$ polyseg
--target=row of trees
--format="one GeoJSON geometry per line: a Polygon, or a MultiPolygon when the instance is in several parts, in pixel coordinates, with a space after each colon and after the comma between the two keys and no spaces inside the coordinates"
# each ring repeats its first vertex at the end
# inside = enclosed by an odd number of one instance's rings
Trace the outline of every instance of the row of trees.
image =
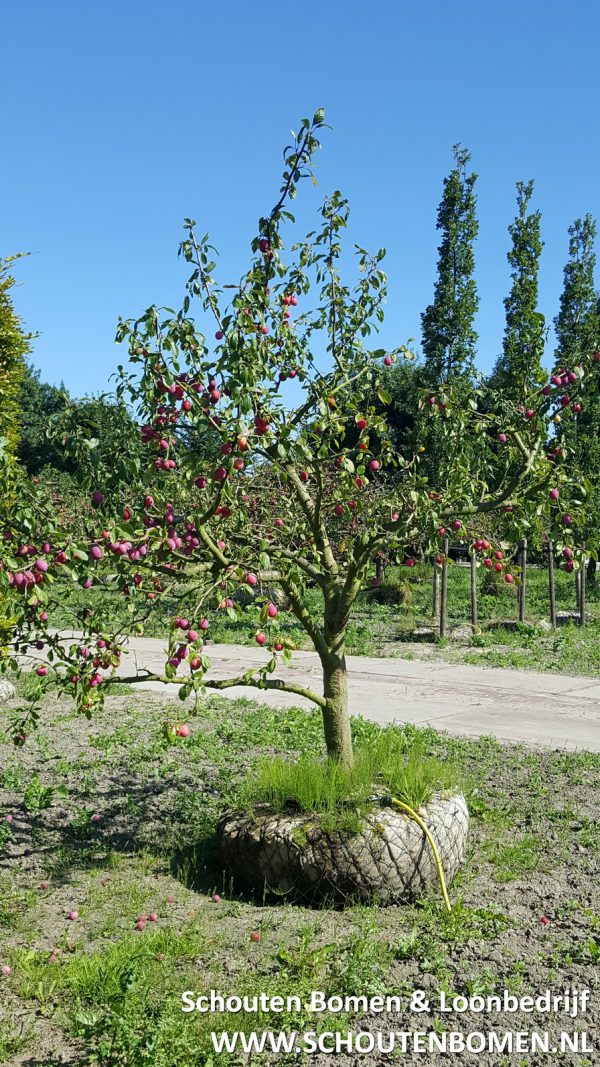
{"type": "MultiPolygon", "coordinates": [[[[449,385],[471,387],[477,378],[475,361],[478,339],[474,324],[479,301],[476,288],[474,244],[478,234],[475,190],[477,175],[469,169],[470,153],[459,145],[454,147],[454,167],[446,179],[436,222],[442,236],[438,252],[438,268],[433,300],[422,315],[423,364],[413,372],[417,381],[437,392],[449,385]]],[[[544,383],[546,376],[542,364],[549,328],[538,306],[539,266],[543,246],[540,211],[532,208],[533,180],[516,183],[516,215],[509,229],[511,244],[507,256],[511,271],[511,288],[505,300],[505,327],[502,349],[488,378],[490,404],[495,393],[521,406],[544,383]]],[[[569,248],[559,309],[554,321],[557,344],[553,355],[556,374],[577,363],[582,352],[600,350],[600,300],[594,284],[596,223],[588,213],[569,226],[569,248]]],[[[586,528],[581,535],[592,540],[600,527],[600,365],[597,361],[587,384],[585,398],[575,420],[564,420],[558,412],[553,423],[554,445],[567,451],[573,468],[587,480],[589,497],[586,507],[586,528]]],[[[429,434],[427,444],[433,466],[439,466],[439,452],[429,434]]],[[[405,409],[410,409],[410,390],[404,389],[405,409]]],[[[590,560],[591,574],[596,565],[590,560]]]]}
{"type": "MultiPolygon", "coordinates": [[[[427,381],[433,386],[474,378],[478,336],[473,323],[479,306],[476,284],[474,244],[478,234],[475,188],[477,175],[469,170],[470,154],[458,144],[454,149],[455,166],[445,181],[437,218],[437,227],[443,235],[438,251],[437,278],[432,302],[422,314],[422,343],[427,381]]],[[[520,402],[528,391],[544,383],[545,375],[541,365],[547,331],[545,320],[538,307],[539,261],[544,244],[541,235],[541,212],[530,207],[535,184],[531,181],[516,183],[517,212],[509,230],[511,245],[507,258],[511,268],[511,289],[505,300],[506,323],[502,349],[491,374],[492,381],[507,391],[520,402]]],[[[569,257],[564,270],[564,285],[559,310],[554,320],[557,342],[554,358],[556,364],[567,364],[581,351],[598,345],[600,341],[600,300],[594,286],[596,222],[587,214],[569,226],[569,257]]]]}

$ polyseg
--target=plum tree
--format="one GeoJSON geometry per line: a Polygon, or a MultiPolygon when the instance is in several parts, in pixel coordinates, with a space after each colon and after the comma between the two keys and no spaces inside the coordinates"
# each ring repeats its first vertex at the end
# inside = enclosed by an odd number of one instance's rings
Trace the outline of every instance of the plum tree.
{"type": "MultiPolygon", "coordinates": [[[[494,511],[510,508],[515,531],[533,511],[547,508],[564,540],[563,515],[571,515],[576,530],[582,498],[570,480],[565,450],[547,448],[550,425],[564,389],[551,385],[528,395],[523,403],[484,404],[481,389],[453,389],[452,382],[421,398],[445,458],[438,485],[429,484],[418,446],[412,455],[399,454],[392,446],[384,414],[390,398],[381,382],[388,365],[411,355],[401,345],[394,353],[368,347],[368,337],[381,324],[386,288],[382,249],[374,255],[357,246],[358,277],[352,288],[341,278],[341,235],[348,222],[348,205],[338,191],[324,199],[317,229],[285,253],[284,231],[294,220],[288,208],[301,181],[311,176],[325,114],[318,110],[312,121],[305,119],[285,152],[282,187],[273,209],[259,221],[249,270],[235,287],[216,284],[213,247],[188,218],[179,253],[191,269],[181,311],[150,307],[138,319],[119,321],[117,339],[129,348],[129,366],[121,368],[116,398],[127,401],[140,426],[143,458],[132,444],[130,465],[122,453],[117,471],[82,463],[81,475],[94,506],[86,536],[67,543],[51,508],[30,483],[5,488],[14,505],[1,519],[2,591],[11,601],[16,620],[11,666],[19,668],[18,654],[37,647],[48,671],[40,685],[50,681],[73,693],[81,711],[89,717],[114,681],[127,638],[125,629],[115,633],[105,609],[87,604],[73,616],[75,636],[62,636],[49,629],[58,582],[73,581],[126,597],[134,633],[166,597],[178,597],[186,612],[172,618],[163,671],[126,676],[131,683],[152,678],[178,685],[181,698],[241,685],[305,696],[322,710],[327,755],[348,764],[352,761],[345,637],[351,611],[379,552],[412,565],[416,546],[438,556],[446,529],[473,543],[489,567],[491,542],[475,535],[478,522],[494,511]],[[254,639],[264,654],[257,667],[227,678],[214,677],[205,644],[215,612],[237,613],[241,593],[252,606],[254,639]],[[284,669],[293,651],[284,623],[291,614],[306,632],[322,663],[321,690],[298,683],[284,669]],[[208,434],[218,445],[218,459],[202,461],[187,447],[191,433],[208,434]],[[320,610],[313,611],[314,589],[320,593],[320,610]]],[[[584,379],[586,359],[573,369],[568,396],[575,397],[584,379]]],[[[497,550],[494,567],[508,573],[508,561],[497,550]]],[[[17,725],[19,739],[27,735],[28,720],[17,725]]]]}

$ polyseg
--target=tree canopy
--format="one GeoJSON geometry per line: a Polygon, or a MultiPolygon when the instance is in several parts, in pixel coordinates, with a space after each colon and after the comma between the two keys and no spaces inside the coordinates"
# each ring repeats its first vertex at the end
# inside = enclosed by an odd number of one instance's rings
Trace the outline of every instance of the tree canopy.
{"type": "Polygon", "coordinates": [[[521,404],[533,390],[543,385],[546,376],[541,363],[544,348],[545,328],[544,318],[538,309],[538,288],[539,260],[544,244],[541,238],[541,214],[539,210],[530,211],[530,203],[534,188],[534,181],[517,182],[517,215],[508,230],[513,242],[507,256],[511,269],[512,284],[510,292],[504,301],[506,320],[503,343],[503,351],[494,368],[492,378],[494,385],[511,395],[521,404]]]}
{"type": "Polygon", "coordinates": [[[585,524],[581,532],[590,542],[596,538],[600,522],[600,308],[594,282],[594,272],[596,263],[595,242],[597,227],[593,218],[588,214],[582,218],[576,219],[569,229],[569,255],[564,270],[564,281],[559,310],[555,323],[558,344],[555,354],[555,366],[553,380],[564,382],[566,370],[571,365],[580,363],[586,352],[593,351],[595,355],[575,420],[568,419],[559,421],[556,431],[557,438],[572,458],[573,469],[585,479],[589,496],[585,524]]]}
{"type": "Polygon", "coordinates": [[[22,322],[15,311],[9,290],[15,285],[15,279],[11,273],[12,265],[21,256],[12,256],[4,260],[0,259],[0,450],[4,449],[9,456],[14,456],[18,446],[20,431],[20,414],[19,403],[21,384],[26,374],[26,358],[30,351],[31,335],[25,332],[22,322]]]}
{"type": "Polygon", "coordinates": [[[433,300],[422,315],[422,345],[430,388],[436,388],[441,384],[469,378],[473,375],[477,338],[473,322],[479,303],[474,273],[475,267],[474,242],[478,234],[475,191],[476,174],[467,172],[471,154],[458,143],[453,147],[455,166],[445,180],[437,217],[437,227],[443,235],[438,250],[437,276],[433,300]]]}
{"type": "Polygon", "coordinates": [[[217,281],[217,260],[208,235],[186,218],[180,253],[189,273],[180,311],[151,305],[137,317],[119,321],[117,339],[128,347],[129,362],[120,374],[115,401],[120,414],[109,451],[101,440],[103,409],[67,408],[60,417],[65,443],[77,458],[76,473],[95,510],[81,535],[66,534],[45,495],[29,482],[16,494],[10,472],[0,470],[11,506],[0,510],[0,587],[15,614],[15,650],[50,649],[36,672],[73,695],[81,712],[90,717],[115,679],[127,635],[114,627],[108,604],[120,595],[128,606],[132,633],[166,597],[181,605],[171,619],[163,668],[128,676],[132,684],[150,677],[178,685],[180,697],[239,686],[285,691],[311,699],[321,710],[328,756],[350,765],[352,758],[345,649],[350,616],[360,590],[373,582],[373,561],[382,549],[395,561],[411,567],[414,549],[439,556],[447,531],[466,542],[510,584],[515,580],[505,553],[477,533],[488,515],[510,509],[515,534],[542,511],[555,538],[571,537],[581,513],[582,497],[562,454],[547,454],[548,431],[558,410],[571,419],[587,372],[587,355],[568,372],[568,408],[562,404],[563,385],[543,387],[524,411],[510,399],[493,407],[485,403],[484,386],[469,384],[464,369],[434,393],[419,391],[418,406],[426,414],[445,461],[439,477],[424,464],[420,448],[397,451],[388,421],[390,367],[413,357],[404,344],[390,352],[372,346],[386,299],[385,253],[358,248],[354,278],[342,277],[342,240],[349,208],[339,191],[324,199],[315,229],[286,248],[286,231],[295,224],[289,207],[301,182],[311,177],[325,115],[303,120],[286,153],[280,191],[272,210],[259,220],[248,269],[237,285],[217,281]],[[242,593],[250,602],[245,616],[264,657],[234,677],[214,677],[205,641],[216,611],[237,612],[242,593]],[[304,630],[321,660],[322,686],[303,686],[283,670],[294,651],[283,624],[288,612],[304,630]],[[104,601],[77,606],[72,623],[84,636],[72,639],[52,630],[52,606],[65,580],[108,593],[104,601]],[[219,453],[200,457],[189,449],[190,433],[213,434],[219,453]],[[292,402],[282,389],[291,379],[295,386],[292,402]]]}

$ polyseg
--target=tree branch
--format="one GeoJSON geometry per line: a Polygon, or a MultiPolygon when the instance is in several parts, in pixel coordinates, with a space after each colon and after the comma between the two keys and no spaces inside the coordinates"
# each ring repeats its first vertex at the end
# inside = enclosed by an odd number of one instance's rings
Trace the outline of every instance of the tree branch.
{"type": "Polygon", "coordinates": [[[289,576],[285,576],[280,582],[291,603],[293,612],[311,639],[317,652],[321,657],[328,656],[329,650],[323,633],[319,627],[314,623],[308,610],[303,603],[300,591],[289,576]]]}
{"type": "MultiPolygon", "coordinates": [[[[305,514],[318,546],[326,571],[333,576],[338,574],[338,567],[333,554],[324,524],[320,516],[319,504],[314,501],[303,485],[292,463],[286,463],[285,470],[295,491],[296,495],[305,514]]],[[[318,485],[319,491],[322,495],[322,482],[319,468],[315,465],[314,470],[318,485]]]]}
{"type": "MultiPolygon", "coordinates": [[[[280,679],[252,678],[242,676],[238,678],[205,680],[201,681],[204,687],[221,691],[233,687],[245,687],[284,692],[289,692],[307,699],[319,707],[324,708],[326,704],[325,698],[307,687],[280,679]]],[[[103,685],[108,686],[112,684],[139,684],[151,681],[160,682],[164,684],[176,684],[180,686],[184,684],[181,678],[170,678],[166,676],[149,672],[145,673],[132,676],[116,676],[104,680],[103,685]]]]}

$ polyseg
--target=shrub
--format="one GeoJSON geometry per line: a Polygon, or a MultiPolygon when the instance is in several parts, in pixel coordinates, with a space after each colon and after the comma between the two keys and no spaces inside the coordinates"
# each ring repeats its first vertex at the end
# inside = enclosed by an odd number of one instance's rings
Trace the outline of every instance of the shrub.
{"type": "Polygon", "coordinates": [[[413,603],[414,595],[409,579],[396,578],[383,582],[378,586],[371,589],[370,596],[377,603],[384,605],[409,606],[413,603]]]}

